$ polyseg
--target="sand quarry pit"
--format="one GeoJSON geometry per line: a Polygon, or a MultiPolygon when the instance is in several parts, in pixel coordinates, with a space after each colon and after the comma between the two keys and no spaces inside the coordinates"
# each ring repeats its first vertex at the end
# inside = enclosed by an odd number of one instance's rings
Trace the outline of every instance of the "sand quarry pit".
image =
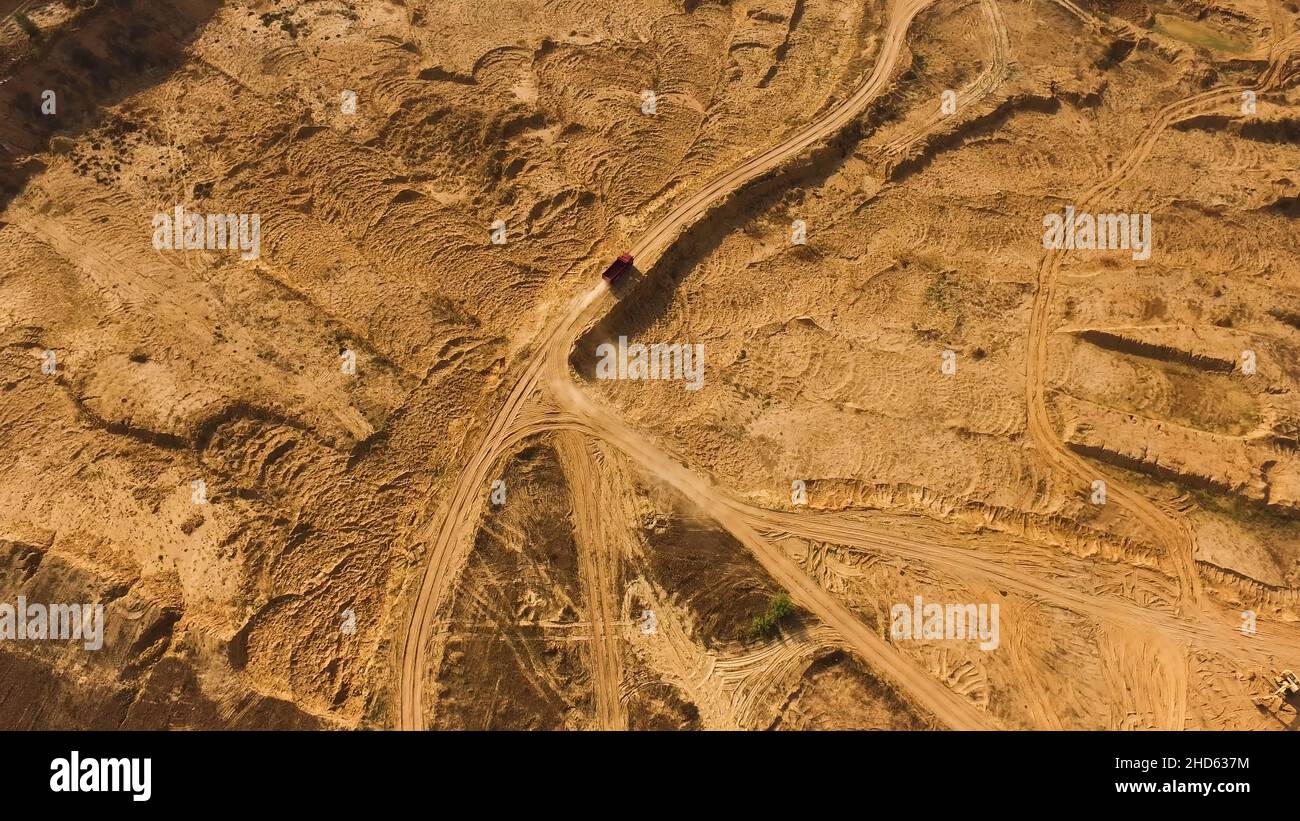
{"type": "Polygon", "coordinates": [[[0,601],[102,604],[102,647],[0,632],[0,728],[849,729],[1300,729],[1297,700],[1274,695],[1278,674],[1300,667],[1300,17],[1295,3],[966,0],[559,0],[555,2],[0,2],[0,601]],[[635,264],[610,288],[600,274],[623,251],[635,264]]]}

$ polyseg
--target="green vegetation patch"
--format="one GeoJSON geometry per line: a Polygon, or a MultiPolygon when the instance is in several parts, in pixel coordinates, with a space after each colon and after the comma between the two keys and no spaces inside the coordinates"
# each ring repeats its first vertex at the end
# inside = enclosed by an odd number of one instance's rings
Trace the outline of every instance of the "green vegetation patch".
{"type": "Polygon", "coordinates": [[[751,639],[769,637],[776,632],[779,622],[793,611],[793,605],[789,595],[782,593],[771,598],[767,610],[753,619],[746,630],[745,637],[751,639]]]}

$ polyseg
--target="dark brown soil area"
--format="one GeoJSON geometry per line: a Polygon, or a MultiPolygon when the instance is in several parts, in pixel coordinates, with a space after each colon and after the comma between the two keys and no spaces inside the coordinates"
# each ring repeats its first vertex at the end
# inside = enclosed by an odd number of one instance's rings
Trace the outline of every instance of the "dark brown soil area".
{"type": "Polygon", "coordinates": [[[849,655],[837,651],[811,664],[799,689],[792,696],[784,712],[774,725],[773,729],[807,730],[816,729],[847,730],[909,730],[932,729],[930,722],[906,703],[882,680],[849,655]]]}
{"type": "Polygon", "coordinates": [[[662,497],[656,502],[661,511],[642,523],[652,574],[663,588],[671,592],[676,603],[691,611],[704,646],[711,649],[733,642],[742,641],[752,620],[767,609],[772,598],[782,590],[739,542],[723,529],[679,500],[662,497]]]}
{"type": "Polygon", "coordinates": [[[589,727],[594,718],[591,660],[583,627],[544,626],[538,622],[574,623],[585,610],[573,533],[571,500],[556,453],[548,444],[528,447],[499,472],[506,483],[506,502],[498,506],[488,502],[472,555],[457,591],[447,655],[438,677],[439,707],[432,726],[444,729],[560,729],[589,727]]]}

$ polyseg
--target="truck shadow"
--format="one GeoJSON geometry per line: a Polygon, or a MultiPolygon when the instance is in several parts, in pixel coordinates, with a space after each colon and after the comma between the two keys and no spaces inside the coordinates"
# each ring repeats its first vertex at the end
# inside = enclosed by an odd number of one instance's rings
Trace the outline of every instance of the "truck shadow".
{"type": "MultiPolygon", "coordinates": [[[[668,252],[649,269],[643,270],[635,266],[618,280],[613,292],[618,301],[613,309],[579,338],[570,356],[570,364],[579,375],[588,378],[594,373],[596,346],[624,335],[633,340],[666,316],[682,283],[716,252],[726,238],[746,225],[775,211],[797,212],[800,189],[820,186],[841,167],[862,136],[862,122],[861,118],[837,137],[779,171],[762,176],[742,188],[679,235],[668,252]]],[[[791,246],[790,252],[815,258],[821,256],[813,244],[791,246]]]]}
{"type": "Polygon", "coordinates": [[[630,296],[644,279],[644,273],[634,263],[617,279],[613,283],[607,282],[609,289],[616,300],[621,301],[630,296]]]}

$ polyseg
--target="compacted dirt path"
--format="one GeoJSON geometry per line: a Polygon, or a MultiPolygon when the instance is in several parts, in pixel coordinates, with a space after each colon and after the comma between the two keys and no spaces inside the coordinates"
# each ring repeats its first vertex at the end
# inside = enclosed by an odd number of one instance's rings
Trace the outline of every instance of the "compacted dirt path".
{"type": "Polygon", "coordinates": [[[595,693],[597,722],[602,729],[627,729],[627,715],[619,696],[623,670],[619,626],[622,597],[616,587],[618,576],[618,556],[605,532],[606,517],[600,505],[598,472],[587,438],[578,432],[566,431],[557,435],[556,442],[560,461],[573,496],[575,535],[579,557],[579,566],[587,601],[592,633],[591,645],[595,675],[595,693]]]}
{"type": "MultiPolygon", "coordinates": [[[[1179,583],[1177,613],[1160,612],[1123,599],[1081,592],[1009,561],[982,555],[968,549],[868,527],[838,514],[772,512],[742,503],[687,468],[584,394],[571,379],[568,358],[578,337],[610,309],[614,299],[603,282],[596,283],[547,326],[462,471],[446,508],[428,510],[414,541],[431,547],[403,645],[400,690],[400,727],[413,730],[426,726],[422,689],[428,647],[437,634],[435,624],[471,546],[492,469],[518,443],[541,432],[558,432],[560,455],[574,492],[581,568],[591,616],[598,722],[603,727],[626,727],[627,715],[619,699],[622,673],[616,562],[604,542],[598,500],[598,478],[587,436],[620,450],[643,470],[675,488],[731,533],[796,601],[837,633],[841,641],[900,688],[902,694],[947,726],[960,729],[995,729],[994,718],[884,641],[839,599],[816,583],[776,542],[789,535],[915,557],[967,576],[979,578],[1179,648],[1192,644],[1262,664],[1270,653],[1300,651],[1300,636],[1291,631],[1262,631],[1248,646],[1216,609],[1203,600],[1188,524],[1108,474],[1108,496],[1142,523],[1165,550],[1179,583]],[[543,391],[554,406],[533,401],[543,391]]],[[[887,86],[913,18],[934,0],[903,0],[894,8],[873,70],[852,95],[798,134],[706,184],[648,229],[630,249],[642,268],[652,267],[683,231],[751,181],[768,173],[851,122],[887,86]]],[[[1041,261],[1029,332],[1027,397],[1029,434],[1043,460],[1087,486],[1103,470],[1066,448],[1055,432],[1046,407],[1049,319],[1063,254],[1048,251],[1041,261]]],[[[1219,87],[1162,108],[1148,130],[1110,176],[1080,195],[1075,207],[1081,211],[1116,191],[1150,153],[1162,133],[1176,122],[1236,101],[1243,89],[1219,87]]],[[[995,0],[982,0],[989,27],[991,63],[961,95],[968,102],[988,93],[1007,74],[1008,34],[995,0]]],[[[1298,42],[1294,36],[1274,47],[1275,58],[1259,87],[1275,82],[1298,42]]],[[[1175,729],[1184,723],[1186,686],[1160,722],[1175,729]]],[[[924,128],[934,128],[943,118],[931,117],[924,128]]],[[[1172,672],[1185,685],[1185,669],[1172,672]]]]}
{"type": "MultiPolygon", "coordinates": [[[[547,358],[563,361],[579,331],[610,303],[605,283],[601,282],[574,300],[564,314],[544,331],[524,370],[490,424],[482,442],[462,472],[447,509],[429,520],[436,523],[422,530],[416,541],[433,543],[403,644],[400,691],[400,727],[417,730],[425,725],[421,686],[425,659],[436,616],[469,550],[469,530],[475,526],[488,472],[501,453],[508,428],[535,391],[547,358]]],[[[679,233],[741,187],[772,170],[851,122],[885,88],[903,47],[912,20],[934,0],[903,0],[894,8],[874,68],[856,91],[822,118],[784,142],[715,179],[687,198],[646,232],[630,251],[642,264],[660,257],[679,233]]]]}

